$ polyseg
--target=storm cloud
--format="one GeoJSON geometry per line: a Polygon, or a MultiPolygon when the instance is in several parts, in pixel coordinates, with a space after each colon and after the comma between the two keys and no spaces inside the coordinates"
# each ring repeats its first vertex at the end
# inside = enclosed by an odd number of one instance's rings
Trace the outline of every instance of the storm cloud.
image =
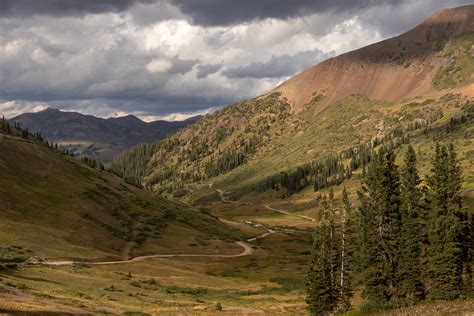
{"type": "Polygon", "coordinates": [[[204,78],[219,71],[221,69],[222,65],[222,63],[220,64],[202,64],[197,66],[198,71],[196,75],[197,78],[204,78]]]}
{"type": "Polygon", "coordinates": [[[278,0],[244,0],[238,1],[196,0],[0,0],[0,114],[14,115],[24,111],[37,111],[48,106],[106,117],[132,113],[144,117],[184,117],[192,113],[205,113],[211,109],[267,92],[287,78],[325,59],[372,43],[412,28],[438,9],[470,3],[465,0],[439,1],[435,0],[413,1],[403,0],[393,1],[357,0],[353,1],[305,0],[282,1],[278,0]]]}
{"type": "Polygon", "coordinates": [[[290,55],[272,56],[268,61],[262,62],[255,62],[241,67],[231,68],[223,72],[226,77],[231,78],[279,78],[292,75],[329,57],[329,55],[322,52],[322,51],[317,50],[315,51],[309,51],[301,52],[291,56],[290,55]]]}
{"type": "Polygon", "coordinates": [[[132,6],[138,3],[152,3],[154,0],[40,0],[2,0],[0,3],[0,16],[9,17],[27,17],[35,15],[64,16],[72,16],[88,14],[96,14],[112,12],[119,12],[127,10],[132,6]]]}
{"type": "Polygon", "coordinates": [[[180,9],[182,12],[191,18],[192,23],[207,26],[216,26],[229,25],[269,18],[284,19],[310,15],[317,12],[338,11],[348,11],[375,6],[388,5],[396,5],[409,0],[290,0],[261,0],[257,1],[253,0],[238,0],[234,1],[212,0],[172,0],[180,9]]]}

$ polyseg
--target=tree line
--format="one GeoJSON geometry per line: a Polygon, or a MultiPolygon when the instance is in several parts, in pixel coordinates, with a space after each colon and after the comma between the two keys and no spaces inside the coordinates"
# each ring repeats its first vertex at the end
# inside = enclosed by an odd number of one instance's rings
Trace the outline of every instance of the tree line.
{"type": "Polygon", "coordinates": [[[336,208],[332,188],[328,197],[323,196],[323,209],[320,220],[320,226],[316,229],[308,274],[307,301],[311,314],[318,315],[349,310],[353,290],[361,283],[365,310],[376,310],[414,303],[425,299],[448,300],[462,297],[472,290],[472,218],[463,204],[460,194],[462,179],[462,171],[453,145],[446,146],[437,144],[432,160],[432,166],[429,174],[424,181],[420,178],[416,164],[417,159],[413,147],[409,145],[401,168],[395,164],[396,155],[391,147],[383,147],[374,154],[357,195],[359,207],[355,213],[350,203],[347,191],[342,192],[342,208],[336,208]]]}
{"type": "MultiPolygon", "coordinates": [[[[7,121],[4,116],[2,116],[1,123],[1,130],[6,133],[10,135],[21,137],[24,139],[28,139],[40,143],[61,154],[69,156],[74,158],[77,155],[73,152],[65,148],[61,148],[58,144],[53,142],[49,142],[43,138],[40,132],[37,132],[33,134],[29,132],[28,128],[22,128],[19,122],[13,122],[13,126],[7,121]]],[[[101,170],[105,171],[105,166],[99,161],[89,157],[85,156],[81,158],[82,162],[92,168],[101,170]]]]}
{"type": "Polygon", "coordinates": [[[433,141],[435,142],[443,139],[446,135],[455,131],[460,126],[470,122],[474,119],[474,103],[469,101],[461,106],[462,114],[456,117],[450,118],[449,122],[442,127],[432,129],[431,124],[443,116],[442,110],[437,110],[430,119],[423,121],[416,120],[405,128],[399,126],[383,137],[374,137],[370,142],[354,147],[347,148],[338,154],[331,154],[323,158],[317,158],[312,162],[306,163],[284,172],[270,176],[260,187],[264,190],[273,189],[278,190],[283,189],[282,197],[288,197],[304,189],[309,186],[313,186],[315,192],[328,187],[341,184],[344,181],[352,177],[353,172],[362,167],[362,176],[365,175],[367,165],[371,160],[375,149],[382,145],[386,147],[389,146],[394,149],[411,142],[412,136],[412,132],[419,129],[423,129],[422,133],[426,135],[429,133],[433,134],[433,141]]]}
{"type": "Polygon", "coordinates": [[[410,142],[411,135],[404,132],[402,128],[397,128],[387,135],[383,137],[375,137],[367,144],[361,144],[356,147],[351,147],[344,150],[338,154],[331,154],[324,158],[317,159],[312,162],[304,164],[293,169],[270,177],[266,180],[265,189],[284,189],[283,197],[288,197],[298,192],[311,185],[312,185],[315,192],[339,184],[352,177],[354,171],[363,168],[362,175],[364,175],[366,167],[373,157],[374,150],[381,145],[397,148],[410,142]]]}

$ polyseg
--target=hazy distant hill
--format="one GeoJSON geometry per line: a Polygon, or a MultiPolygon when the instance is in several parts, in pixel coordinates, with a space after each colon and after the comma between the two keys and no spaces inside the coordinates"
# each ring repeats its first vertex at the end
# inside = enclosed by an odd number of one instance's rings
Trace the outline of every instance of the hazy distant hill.
{"type": "Polygon", "coordinates": [[[197,116],[184,121],[171,122],[167,121],[156,121],[147,123],[132,115],[123,117],[104,119],[89,115],[85,115],[75,112],[65,112],[55,109],[48,108],[48,109],[35,113],[25,113],[11,119],[10,121],[20,123],[22,127],[27,128],[32,132],[40,131],[42,135],[46,140],[54,142],[73,150],[82,155],[86,155],[100,160],[105,163],[109,162],[120,152],[138,143],[153,142],[161,139],[167,135],[195,121],[201,117],[197,116]]]}

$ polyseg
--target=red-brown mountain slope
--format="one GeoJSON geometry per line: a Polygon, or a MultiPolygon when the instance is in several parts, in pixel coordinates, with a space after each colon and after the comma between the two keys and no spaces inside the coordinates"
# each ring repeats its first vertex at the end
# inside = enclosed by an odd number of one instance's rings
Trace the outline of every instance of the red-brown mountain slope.
{"type": "Polygon", "coordinates": [[[446,40],[459,34],[474,31],[474,5],[451,9],[441,10],[413,29],[403,34],[339,56],[325,61],[306,70],[275,88],[272,92],[281,92],[283,96],[287,98],[294,112],[299,112],[316,95],[324,95],[324,99],[316,109],[317,113],[327,106],[352,94],[365,94],[371,99],[378,99],[396,102],[408,98],[425,95],[436,90],[432,83],[434,76],[439,69],[450,62],[447,58],[437,56],[437,52],[443,49],[446,40]]]}

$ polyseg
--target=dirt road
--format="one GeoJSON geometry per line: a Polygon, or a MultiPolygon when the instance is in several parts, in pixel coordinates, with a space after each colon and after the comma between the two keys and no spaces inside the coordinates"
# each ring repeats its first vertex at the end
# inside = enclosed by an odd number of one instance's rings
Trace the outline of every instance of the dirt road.
{"type": "MultiPolygon", "coordinates": [[[[246,241],[237,241],[236,244],[244,249],[241,253],[232,255],[218,254],[160,254],[140,256],[127,260],[105,261],[94,262],[55,260],[41,262],[42,264],[54,266],[61,266],[77,264],[100,265],[110,265],[130,263],[141,261],[148,259],[157,258],[193,257],[233,258],[250,255],[254,253],[252,246],[247,242],[252,242],[262,238],[264,238],[277,232],[269,228],[268,231],[258,236],[251,238],[246,241]]],[[[304,215],[293,214],[287,211],[278,210],[266,204],[261,204],[265,207],[270,210],[284,214],[299,217],[311,221],[316,221],[315,219],[304,215]]],[[[238,204],[238,202],[228,200],[225,196],[225,191],[217,189],[219,195],[222,202],[232,204],[238,204]]]]}
{"type": "Polygon", "coordinates": [[[284,214],[301,218],[311,221],[316,221],[316,219],[308,216],[296,214],[291,213],[287,211],[281,210],[276,209],[266,204],[262,204],[263,206],[269,210],[284,214]]]}
{"type": "Polygon", "coordinates": [[[153,258],[163,258],[186,257],[203,257],[226,258],[232,258],[251,255],[254,251],[251,245],[243,241],[234,242],[243,248],[243,250],[241,253],[232,255],[216,254],[161,254],[141,256],[136,257],[128,260],[106,261],[96,262],[74,261],[47,261],[41,262],[42,264],[56,266],[60,266],[77,264],[98,265],[107,265],[120,264],[131,263],[153,258]]]}

